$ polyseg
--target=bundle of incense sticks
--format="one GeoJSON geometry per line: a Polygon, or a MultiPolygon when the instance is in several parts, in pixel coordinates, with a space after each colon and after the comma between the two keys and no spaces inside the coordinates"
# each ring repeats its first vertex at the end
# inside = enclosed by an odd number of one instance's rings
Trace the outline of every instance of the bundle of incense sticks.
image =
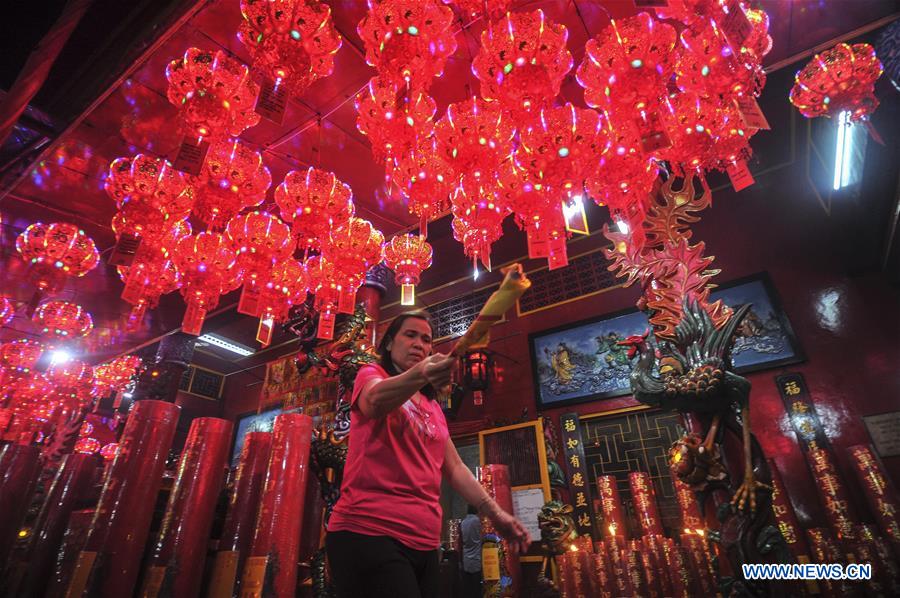
{"type": "Polygon", "coordinates": [[[491,326],[502,318],[505,313],[514,306],[517,301],[531,285],[531,281],[526,277],[521,264],[515,263],[501,269],[505,276],[498,290],[492,294],[466,332],[460,339],[452,351],[452,355],[462,357],[471,348],[486,346],[489,340],[489,331],[491,326]]]}

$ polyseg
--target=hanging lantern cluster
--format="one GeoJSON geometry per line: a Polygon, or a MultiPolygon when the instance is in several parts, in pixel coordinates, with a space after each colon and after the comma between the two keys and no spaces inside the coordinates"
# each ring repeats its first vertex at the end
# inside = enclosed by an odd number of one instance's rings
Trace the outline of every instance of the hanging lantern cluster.
{"type": "Polygon", "coordinates": [[[251,80],[248,67],[220,51],[205,51],[192,47],[187,50],[183,57],[171,61],[166,70],[166,77],[168,81],[167,98],[177,109],[187,133],[198,138],[210,137],[217,138],[240,135],[244,130],[259,123],[260,116],[253,111],[260,87],[251,80]]]}
{"type": "Polygon", "coordinates": [[[803,117],[812,118],[820,116],[833,117],[845,111],[849,112],[849,121],[854,122],[866,120],[880,104],[874,94],[874,84],[883,72],[883,67],[871,45],[841,43],[815,57],[795,75],[795,83],[790,93],[790,102],[799,109],[803,117]]]}
{"type": "Polygon", "coordinates": [[[157,243],[188,218],[194,203],[194,190],[184,176],[165,160],[139,154],[131,158],[120,158],[112,161],[104,186],[107,193],[116,203],[118,210],[112,221],[112,227],[118,239],[127,234],[137,237],[150,243],[157,243]]]}
{"type": "Polygon", "coordinates": [[[133,306],[128,322],[128,329],[133,330],[140,324],[147,309],[156,307],[161,296],[176,290],[181,286],[181,276],[172,259],[169,247],[174,248],[180,239],[189,236],[190,230],[183,234],[169,240],[166,245],[143,249],[128,267],[118,266],[117,271],[125,286],[121,297],[133,306]]]}
{"type": "MultiPolygon", "coordinates": [[[[290,257],[294,248],[289,227],[276,216],[266,212],[255,211],[235,216],[229,221],[225,231],[233,249],[237,255],[237,267],[243,271],[244,288],[241,304],[251,300],[250,294],[254,293],[258,285],[264,285],[275,263],[290,257]]],[[[250,309],[250,315],[257,315],[257,309],[250,309]]]]}
{"type": "Polygon", "coordinates": [[[513,143],[516,127],[510,114],[499,102],[488,102],[480,98],[473,97],[468,100],[449,105],[445,114],[435,127],[435,140],[445,162],[452,167],[457,179],[466,173],[471,173],[475,176],[487,175],[496,170],[500,163],[509,157],[513,150],[513,143]]]}
{"type": "Polygon", "coordinates": [[[286,174],[283,182],[276,188],[275,199],[283,220],[291,224],[292,235],[296,240],[298,248],[304,251],[321,249],[323,239],[327,239],[333,226],[338,225],[348,220],[355,211],[350,187],[338,179],[333,173],[311,167],[306,171],[291,171],[286,174]]]}
{"type": "Polygon", "coordinates": [[[309,279],[309,291],[315,295],[314,306],[319,312],[319,318],[317,330],[317,338],[329,340],[333,338],[335,320],[337,311],[336,307],[343,292],[345,277],[337,268],[334,263],[323,254],[310,257],[306,262],[309,279]]]}
{"type": "Polygon", "coordinates": [[[265,347],[270,343],[274,323],[284,321],[287,317],[291,307],[303,303],[306,299],[310,283],[305,264],[289,257],[275,262],[264,281],[257,285],[257,292],[256,309],[254,313],[244,312],[259,318],[260,322],[257,334],[257,340],[265,347]]]}
{"type": "Polygon", "coordinates": [[[64,283],[66,276],[81,277],[96,267],[99,262],[99,254],[92,239],[76,226],[68,223],[56,223],[46,224],[38,222],[27,227],[16,239],[16,248],[22,259],[28,263],[28,278],[41,294],[51,294],[59,290],[64,283]]]}
{"type": "Polygon", "coordinates": [[[490,271],[490,246],[502,236],[502,223],[510,211],[496,192],[495,185],[491,176],[479,177],[464,174],[452,197],[452,210],[454,218],[452,225],[454,238],[463,244],[465,254],[472,259],[477,271],[478,259],[490,271]]]}
{"type": "Polygon", "coordinates": [[[342,291],[336,307],[339,313],[353,313],[355,306],[355,296],[357,290],[364,280],[366,271],[383,260],[384,235],[366,219],[352,217],[347,221],[333,229],[327,246],[323,248],[323,253],[335,266],[340,275],[339,281],[342,291]]]}
{"type": "Polygon", "coordinates": [[[462,14],[469,19],[474,19],[478,17],[484,17],[490,20],[495,20],[500,18],[506,14],[512,4],[512,0],[443,0],[445,4],[454,4],[462,14]]]}
{"type": "Polygon", "coordinates": [[[5,375],[17,375],[28,374],[34,367],[44,352],[44,345],[38,341],[27,338],[21,338],[4,343],[0,347],[0,370],[5,375]]]}
{"type": "Polygon", "coordinates": [[[457,50],[455,32],[451,29],[454,18],[452,10],[434,0],[368,0],[368,12],[358,25],[357,31],[366,46],[366,62],[378,71],[379,76],[398,89],[407,86],[415,90],[427,88],[434,77],[442,75],[446,60],[457,50]]]}
{"type": "MultiPolygon", "coordinates": [[[[140,357],[133,355],[126,355],[96,366],[93,371],[93,383],[92,396],[101,397],[107,396],[111,393],[122,391],[136,374],[143,363],[140,357]]],[[[90,426],[87,422],[83,425],[90,426]]]]}
{"type": "Polygon", "coordinates": [[[427,223],[449,209],[449,196],[456,178],[450,165],[443,159],[434,136],[420,141],[417,147],[396,158],[392,169],[386,178],[389,183],[395,185],[406,199],[409,211],[420,218],[420,232],[427,237],[427,223]]]}
{"type": "Polygon", "coordinates": [[[74,446],[74,450],[76,453],[89,454],[97,453],[101,448],[101,443],[96,438],[90,437],[82,437],[77,440],[74,446]]]}
{"type": "Polygon", "coordinates": [[[267,79],[285,87],[292,95],[301,96],[312,83],[319,79],[331,75],[334,69],[334,56],[342,44],[342,39],[333,24],[330,7],[326,3],[309,0],[282,0],[275,2],[268,0],[241,0],[240,7],[244,19],[238,31],[238,38],[251,52],[253,69],[261,73],[267,79]]]}
{"type": "Polygon", "coordinates": [[[482,34],[480,50],[472,62],[472,70],[481,83],[481,96],[486,99],[498,101],[504,109],[518,115],[534,114],[550,105],[559,92],[563,79],[573,66],[572,56],[566,46],[568,31],[563,25],[549,21],[541,10],[524,13],[509,13],[502,19],[488,27],[482,34]]]}
{"type": "Polygon", "coordinates": [[[62,362],[51,364],[46,373],[46,377],[53,386],[52,397],[60,408],[67,413],[71,413],[83,407],[90,399],[94,384],[93,377],[93,368],[81,360],[75,359],[70,359],[62,362]]]}
{"type": "Polygon", "coordinates": [[[415,305],[415,286],[419,283],[422,272],[431,266],[432,262],[433,249],[424,236],[418,235],[407,234],[394,236],[384,247],[384,260],[386,265],[394,271],[396,284],[401,285],[401,305],[415,305]]]}
{"type": "Polygon", "coordinates": [[[59,300],[51,300],[39,305],[32,317],[33,322],[37,325],[42,335],[48,338],[58,340],[79,338],[88,335],[93,328],[93,321],[91,315],[81,306],[75,303],[59,300]]]}
{"type": "Polygon", "coordinates": [[[98,452],[105,461],[111,461],[117,455],[119,446],[118,443],[113,442],[105,445],[98,452]]]}
{"type": "Polygon", "coordinates": [[[172,254],[172,260],[181,276],[181,284],[180,291],[188,306],[182,322],[182,329],[185,333],[199,335],[208,310],[217,306],[220,296],[238,287],[242,281],[242,272],[237,263],[237,254],[224,234],[212,232],[203,232],[182,238],[176,245],[172,254]]]}
{"type": "Polygon", "coordinates": [[[263,201],[272,181],[270,172],[263,162],[262,155],[240,141],[234,140],[227,140],[211,144],[201,175],[193,181],[196,198],[192,214],[207,225],[210,230],[222,230],[228,221],[238,214],[242,209],[259,205],[263,201]]]}

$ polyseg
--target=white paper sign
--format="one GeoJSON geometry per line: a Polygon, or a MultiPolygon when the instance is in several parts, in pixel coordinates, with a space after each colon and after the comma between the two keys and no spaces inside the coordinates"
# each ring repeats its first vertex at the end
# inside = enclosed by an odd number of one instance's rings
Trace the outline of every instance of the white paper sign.
{"type": "Polygon", "coordinates": [[[541,535],[540,529],[538,523],[538,516],[545,502],[543,490],[539,488],[512,490],[512,497],[514,514],[528,531],[532,542],[539,542],[541,535]]]}
{"type": "Polygon", "coordinates": [[[886,413],[872,416],[864,416],[863,419],[871,437],[877,453],[882,457],[900,456],[900,411],[886,413]]]}

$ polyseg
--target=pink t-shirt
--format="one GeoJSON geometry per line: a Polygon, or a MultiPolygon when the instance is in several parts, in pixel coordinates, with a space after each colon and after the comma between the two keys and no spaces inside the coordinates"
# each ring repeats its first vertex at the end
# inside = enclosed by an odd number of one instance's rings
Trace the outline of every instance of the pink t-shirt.
{"type": "Polygon", "coordinates": [[[449,434],[445,418],[438,403],[417,392],[418,406],[410,399],[381,419],[367,418],[355,404],[362,390],[371,380],[380,380],[390,376],[379,364],[369,364],[360,369],[355,382],[351,403],[351,427],[348,451],[340,497],[332,513],[328,526],[329,531],[347,531],[368,535],[388,535],[414,550],[431,550],[439,547],[442,518],[440,503],[441,469],[449,434]]]}

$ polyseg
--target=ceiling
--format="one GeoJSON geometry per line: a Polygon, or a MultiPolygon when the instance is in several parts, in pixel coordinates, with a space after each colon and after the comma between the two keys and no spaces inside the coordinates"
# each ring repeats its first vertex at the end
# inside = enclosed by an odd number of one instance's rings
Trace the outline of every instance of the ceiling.
{"type": "MultiPolygon", "coordinates": [[[[103,179],[113,158],[142,153],[173,159],[181,140],[175,126],[175,109],[166,99],[165,65],[190,47],[221,49],[247,63],[250,57],[235,35],[242,18],[238,0],[217,0],[195,4],[146,0],[135,4],[97,0],[62,52],[45,85],[0,153],[0,212],[3,218],[0,288],[24,303],[34,291],[23,281],[24,266],[15,253],[14,240],[20,231],[35,220],[75,222],[91,235],[102,252],[115,244],[109,224],[116,207],[103,190],[103,179]]],[[[274,179],[267,200],[272,206],[272,192],[287,171],[313,165],[333,172],[352,187],[358,215],[368,219],[387,235],[416,225],[402,201],[385,188],[383,170],[372,158],[367,138],[357,131],[353,98],[375,73],[365,62],[363,44],[355,29],[367,9],[362,0],[330,0],[335,25],[343,39],[332,76],[316,82],[303,97],[291,98],[282,126],[264,120],[241,135],[243,140],[262,152],[274,179]]],[[[123,288],[113,268],[103,263],[93,272],[69,284],[60,296],[82,303],[94,316],[96,329],[83,347],[87,360],[98,361],[152,342],[179,327],[185,306],[178,294],[163,297],[160,307],[148,315],[143,329],[128,333],[123,326],[131,306],[118,298],[123,288]]],[[[769,66],[782,64],[803,52],[890,15],[898,9],[894,0],[858,0],[851,2],[817,0],[762,0],[759,4],[769,13],[774,47],[764,62],[769,66]]],[[[542,8],[550,19],[563,23],[569,30],[568,46],[578,66],[586,40],[603,29],[610,19],[635,13],[634,0],[518,0],[514,10],[542,8]]],[[[458,49],[430,90],[441,114],[448,103],[461,100],[479,89],[469,64],[478,50],[482,21],[467,23],[458,18],[458,49]]],[[[212,312],[204,329],[254,347],[255,321],[235,313],[236,295],[223,297],[218,311],[212,312]]],[[[218,371],[233,372],[272,357],[273,352],[242,359],[206,346],[196,361],[218,371]]],[[[46,18],[18,32],[17,47],[35,45],[51,20],[46,18]]],[[[0,331],[0,340],[35,332],[22,309],[8,328],[0,331]]],[[[561,98],[583,106],[581,88],[574,82],[574,68],[563,86],[561,98]]],[[[450,238],[449,226],[436,225],[430,233],[435,244],[450,238]]],[[[444,242],[453,260],[462,260],[461,246],[444,242]]],[[[276,347],[292,337],[281,334],[272,343],[276,347]]],[[[428,278],[441,280],[438,264],[428,278]]],[[[47,12],[59,11],[61,2],[53,2],[47,12]]],[[[22,50],[10,55],[24,62],[22,50]]],[[[15,74],[4,72],[6,84],[15,74]]]]}

